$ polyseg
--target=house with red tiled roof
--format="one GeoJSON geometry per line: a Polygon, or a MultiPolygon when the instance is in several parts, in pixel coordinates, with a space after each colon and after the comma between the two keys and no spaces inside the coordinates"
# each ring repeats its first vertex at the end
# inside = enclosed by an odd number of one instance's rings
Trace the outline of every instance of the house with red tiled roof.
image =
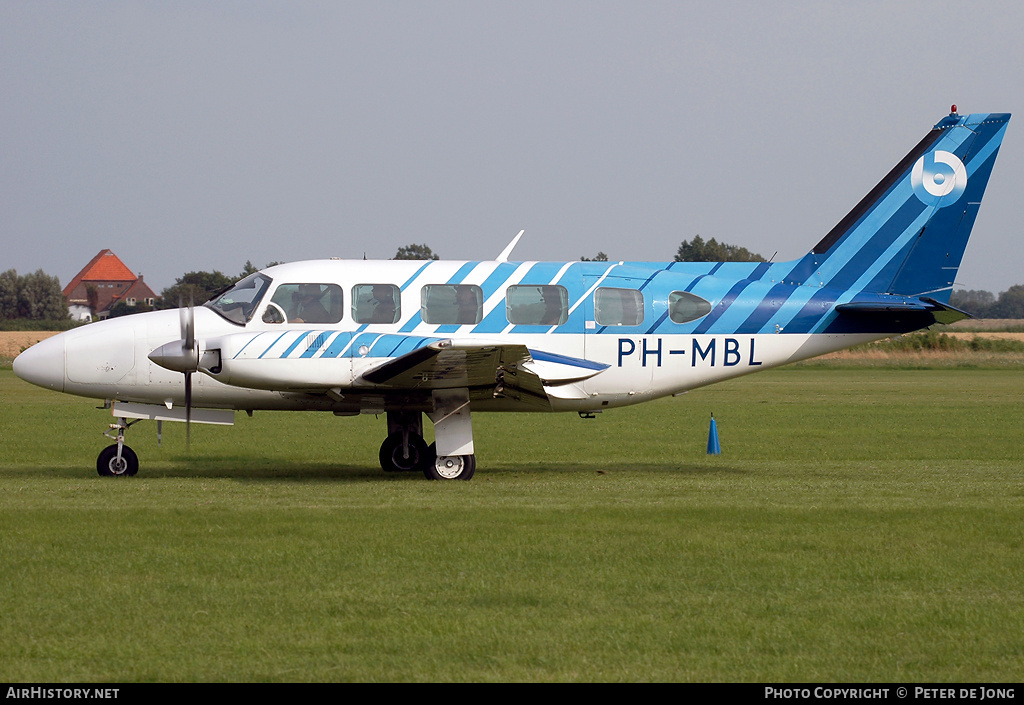
{"type": "Polygon", "coordinates": [[[68,302],[71,317],[75,320],[88,320],[108,318],[112,306],[123,301],[129,306],[136,306],[143,303],[151,306],[155,303],[156,295],[144,281],[141,274],[135,275],[110,249],[103,249],[64,287],[63,293],[68,302]]]}

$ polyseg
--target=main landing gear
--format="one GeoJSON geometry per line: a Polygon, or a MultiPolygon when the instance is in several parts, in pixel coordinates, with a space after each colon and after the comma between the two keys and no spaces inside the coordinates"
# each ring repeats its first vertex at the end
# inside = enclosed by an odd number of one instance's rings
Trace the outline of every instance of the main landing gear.
{"type": "Polygon", "coordinates": [[[136,454],[131,448],[124,444],[125,431],[138,420],[129,422],[122,417],[117,424],[111,424],[109,430],[103,434],[116,442],[102,450],[97,459],[97,471],[100,476],[133,476],[137,474],[139,467],[139,462],[136,454]],[[116,436],[111,435],[111,431],[117,431],[116,436]]]}
{"type": "Polygon", "coordinates": [[[379,458],[382,469],[387,472],[402,472],[421,471],[428,480],[468,480],[473,476],[476,466],[475,454],[437,456],[436,443],[428,446],[423,437],[422,413],[418,412],[387,412],[388,435],[382,444],[379,453],[379,458]]]}

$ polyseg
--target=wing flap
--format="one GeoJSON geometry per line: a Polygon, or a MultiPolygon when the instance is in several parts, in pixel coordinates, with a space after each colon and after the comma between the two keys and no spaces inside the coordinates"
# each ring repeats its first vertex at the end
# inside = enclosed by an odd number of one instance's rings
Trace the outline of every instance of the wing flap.
{"type": "Polygon", "coordinates": [[[362,380],[380,386],[397,390],[422,390],[468,388],[473,397],[507,398],[535,406],[549,408],[550,404],[541,378],[524,366],[532,357],[525,345],[482,342],[440,340],[381,364],[362,374],[362,380]]]}

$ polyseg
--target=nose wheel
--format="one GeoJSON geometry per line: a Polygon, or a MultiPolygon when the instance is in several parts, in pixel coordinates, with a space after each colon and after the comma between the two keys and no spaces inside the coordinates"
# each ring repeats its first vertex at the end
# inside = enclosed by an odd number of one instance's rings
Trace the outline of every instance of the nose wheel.
{"type": "Polygon", "coordinates": [[[99,455],[97,461],[97,470],[99,475],[104,477],[119,476],[133,476],[137,474],[139,466],[138,456],[129,446],[113,444],[104,449],[99,455]]]}
{"type": "Polygon", "coordinates": [[[124,444],[124,436],[127,429],[137,421],[129,422],[122,417],[117,424],[111,424],[110,429],[103,434],[116,442],[103,449],[97,459],[97,471],[100,476],[108,477],[119,476],[133,476],[137,474],[139,467],[139,462],[136,454],[131,448],[124,444]],[[111,431],[116,431],[116,435],[111,435],[111,431]]]}

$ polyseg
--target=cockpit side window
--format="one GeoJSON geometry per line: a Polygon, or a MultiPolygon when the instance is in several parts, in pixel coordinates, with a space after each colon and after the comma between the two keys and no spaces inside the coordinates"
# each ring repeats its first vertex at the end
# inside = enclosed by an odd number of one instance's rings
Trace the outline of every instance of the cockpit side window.
{"type": "Polygon", "coordinates": [[[250,319],[269,287],[272,280],[264,274],[257,272],[246,277],[227,290],[203,305],[213,310],[231,322],[244,326],[250,319]]]}
{"type": "Polygon", "coordinates": [[[270,323],[334,324],[342,320],[344,311],[343,291],[341,287],[335,284],[315,283],[286,283],[278,287],[263,313],[263,322],[270,323]]]}
{"type": "Polygon", "coordinates": [[[399,287],[389,284],[358,284],[352,288],[352,314],[355,321],[361,324],[392,324],[398,322],[401,317],[401,297],[399,287]]]}

